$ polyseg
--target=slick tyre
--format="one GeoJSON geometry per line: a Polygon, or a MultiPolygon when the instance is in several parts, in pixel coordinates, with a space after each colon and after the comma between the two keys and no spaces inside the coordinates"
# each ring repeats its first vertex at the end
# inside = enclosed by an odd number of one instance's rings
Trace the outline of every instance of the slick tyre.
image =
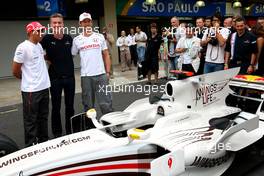
{"type": "Polygon", "coordinates": [[[4,135],[0,133],[0,158],[4,156],[14,152],[18,150],[19,150],[19,149],[16,143],[11,139],[5,135],[4,135]]]}

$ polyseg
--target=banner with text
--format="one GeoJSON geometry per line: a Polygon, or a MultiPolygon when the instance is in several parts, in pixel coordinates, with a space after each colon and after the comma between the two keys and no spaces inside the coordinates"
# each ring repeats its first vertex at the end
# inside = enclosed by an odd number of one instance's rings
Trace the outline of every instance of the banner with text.
{"type": "Polygon", "coordinates": [[[246,16],[252,16],[257,17],[264,16],[264,4],[253,4],[250,8],[249,10],[244,10],[245,17],[246,16]]]}
{"type": "Polygon", "coordinates": [[[47,17],[55,13],[60,13],[65,16],[66,15],[65,12],[65,7],[64,3],[65,4],[64,0],[36,0],[37,8],[38,12],[38,16],[41,17],[47,17]]]}
{"type": "Polygon", "coordinates": [[[165,0],[167,1],[161,0],[156,0],[156,4],[152,5],[150,5],[146,4],[145,0],[117,0],[117,15],[126,16],[177,16],[181,17],[202,16],[211,16],[217,11],[219,11],[224,17],[226,10],[226,2],[225,0],[220,2],[212,1],[205,1],[205,7],[198,7],[196,4],[196,0],[165,0]]]}

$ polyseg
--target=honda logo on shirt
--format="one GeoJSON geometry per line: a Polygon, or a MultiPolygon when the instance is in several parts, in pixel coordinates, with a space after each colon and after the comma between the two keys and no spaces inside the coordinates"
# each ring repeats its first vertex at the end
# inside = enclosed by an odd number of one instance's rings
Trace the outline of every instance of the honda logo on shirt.
{"type": "Polygon", "coordinates": [[[91,44],[87,45],[80,47],[80,50],[92,49],[96,49],[100,48],[100,44],[91,44]]]}
{"type": "Polygon", "coordinates": [[[98,39],[96,37],[95,39],[94,37],[93,42],[98,43],[98,39]]]}

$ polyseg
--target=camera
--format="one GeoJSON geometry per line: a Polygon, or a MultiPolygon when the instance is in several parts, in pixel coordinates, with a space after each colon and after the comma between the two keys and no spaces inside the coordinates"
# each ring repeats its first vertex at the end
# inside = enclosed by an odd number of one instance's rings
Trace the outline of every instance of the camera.
{"type": "Polygon", "coordinates": [[[209,34],[209,36],[211,37],[211,41],[210,39],[209,43],[214,46],[218,45],[218,41],[216,37],[216,33],[215,30],[213,30],[209,29],[211,30],[209,34]]]}
{"type": "Polygon", "coordinates": [[[218,45],[218,41],[216,37],[212,37],[210,41],[209,42],[210,44],[214,46],[218,45]]]}

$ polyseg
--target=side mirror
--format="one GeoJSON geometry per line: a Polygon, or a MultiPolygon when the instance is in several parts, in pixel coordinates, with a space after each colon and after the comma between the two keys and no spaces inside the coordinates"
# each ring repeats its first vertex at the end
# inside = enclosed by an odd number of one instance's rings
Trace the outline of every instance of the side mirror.
{"type": "Polygon", "coordinates": [[[134,140],[144,140],[148,138],[149,138],[150,134],[150,130],[145,131],[145,130],[138,129],[134,128],[135,129],[130,129],[127,131],[127,135],[129,139],[130,142],[134,140]]]}
{"type": "Polygon", "coordinates": [[[93,108],[94,109],[89,109],[86,113],[86,117],[87,115],[88,119],[89,117],[95,127],[97,128],[101,128],[104,126],[98,122],[96,118],[97,114],[95,109],[93,108]]]}
{"type": "Polygon", "coordinates": [[[96,119],[97,114],[95,109],[93,108],[94,109],[89,109],[86,113],[86,115],[87,117],[92,119],[96,119]]]}

